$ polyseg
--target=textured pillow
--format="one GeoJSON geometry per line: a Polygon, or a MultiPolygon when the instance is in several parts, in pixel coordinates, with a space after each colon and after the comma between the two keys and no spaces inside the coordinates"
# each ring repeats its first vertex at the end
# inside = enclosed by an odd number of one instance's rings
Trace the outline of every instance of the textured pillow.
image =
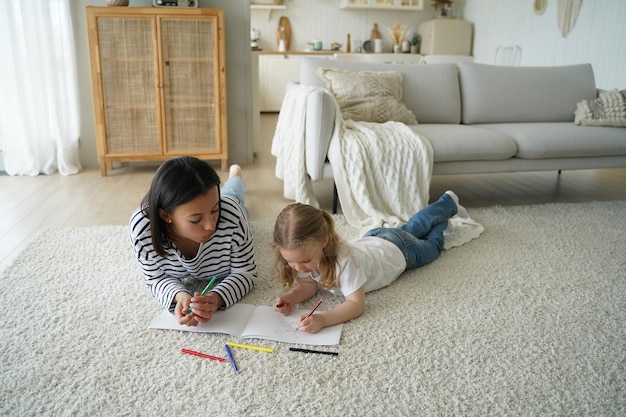
{"type": "Polygon", "coordinates": [[[626,90],[621,90],[614,89],[600,93],[599,97],[593,100],[584,100],[578,103],[575,113],[575,124],[586,126],[603,126],[622,127],[626,126],[626,90]]]}
{"type": "Polygon", "coordinates": [[[389,121],[396,121],[411,125],[418,124],[414,114],[401,102],[403,82],[402,74],[395,71],[380,72],[376,71],[363,71],[355,72],[343,71],[327,68],[318,68],[317,73],[327,84],[327,88],[335,97],[339,105],[343,118],[359,121],[382,123],[389,121]]]}

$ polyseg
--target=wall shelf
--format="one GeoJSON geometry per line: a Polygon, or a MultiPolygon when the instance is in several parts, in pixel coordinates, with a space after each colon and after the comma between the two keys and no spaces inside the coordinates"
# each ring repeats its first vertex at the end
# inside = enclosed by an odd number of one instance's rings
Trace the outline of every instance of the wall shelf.
{"type": "Polygon", "coordinates": [[[342,0],[340,7],[342,9],[380,10],[399,11],[399,10],[412,11],[423,10],[424,6],[424,0],[342,0]]]}
{"type": "Polygon", "coordinates": [[[269,21],[271,16],[272,11],[277,10],[285,10],[287,6],[283,5],[279,5],[260,3],[251,3],[250,7],[252,11],[257,11],[261,13],[265,13],[267,16],[267,21],[269,21]]]}

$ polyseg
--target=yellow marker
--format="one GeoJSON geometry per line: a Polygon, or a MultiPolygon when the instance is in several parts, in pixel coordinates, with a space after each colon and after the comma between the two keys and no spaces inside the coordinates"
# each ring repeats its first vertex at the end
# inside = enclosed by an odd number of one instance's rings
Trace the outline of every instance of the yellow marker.
{"type": "Polygon", "coordinates": [[[244,348],[249,349],[261,351],[272,353],[274,352],[274,349],[261,347],[248,345],[240,344],[229,342],[226,344],[232,347],[244,348]]]}

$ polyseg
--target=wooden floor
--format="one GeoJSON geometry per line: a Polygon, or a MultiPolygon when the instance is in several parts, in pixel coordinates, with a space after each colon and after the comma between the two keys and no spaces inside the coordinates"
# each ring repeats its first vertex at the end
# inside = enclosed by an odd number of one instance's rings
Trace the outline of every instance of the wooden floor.
{"type": "MultiPolygon", "coordinates": [[[[17,254],[41,229],[62,226],[126,225],[130,214],[137,206],[148,188],[156,165],[122,166],[107,177],[101,177],[98,169],[87,169],[76,175],[65,177],[58,175],[30,177],[18,177],[0,176],[0,270],[7,266],[17,254]]],[[[452,188],[459,196],[462,204],[468,208],[498,205],[512,205],[603,200],[626,200],[626,168],[617,169],[566,171],[559,175],[555,172],[540,172],[434,176],[430,192],[431,198],[435,199],[445,191],[452,188]]],[[[246,203],[251,219],[274,218],[285,205],[292,202],[282,197],[282,182],[274,176],[275,158],[269,153],[277,116],[274,112],[261,116],[261,149],[253,163],[242,165],[247,188],[246,203]]],[[[331,210],[332,183],[328,181],[314,183],[314,189],[323,208],[331,210]]]]}

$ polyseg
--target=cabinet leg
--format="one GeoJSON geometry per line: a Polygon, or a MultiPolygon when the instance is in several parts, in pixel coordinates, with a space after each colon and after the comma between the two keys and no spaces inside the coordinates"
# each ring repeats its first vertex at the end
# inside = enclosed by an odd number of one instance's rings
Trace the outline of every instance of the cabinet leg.
{"type": "Polygon", "coordinates": [[[108,172],[107,171],[108,165],[106,161],[102,158],[99,163],[100,167],[101,176],[107,176],[108,172]]]}
{"type": "Polygon", "coordinates": [[[228,171],[228,160],[226,159],[222,159],[221,168],[224,172],[228,171]]]}

